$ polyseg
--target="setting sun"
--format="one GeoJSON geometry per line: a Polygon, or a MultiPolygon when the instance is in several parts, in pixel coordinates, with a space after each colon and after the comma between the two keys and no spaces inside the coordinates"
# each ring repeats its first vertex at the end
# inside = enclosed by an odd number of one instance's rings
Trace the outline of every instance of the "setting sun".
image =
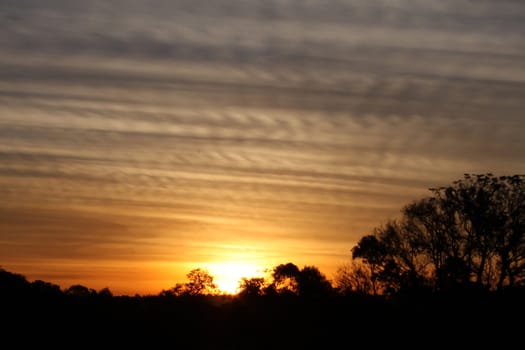
{"type": "Polygon", "coordinates": [[[239,290],[239,281],[244,277],[248,278],[257,277],[262,277],[265,272],[263,268],[254,264],[239,262],[222,262],[209,265],[209,272],[214,277],[214,281],[221,293],[228,294],[236,294],[239,290]]]}

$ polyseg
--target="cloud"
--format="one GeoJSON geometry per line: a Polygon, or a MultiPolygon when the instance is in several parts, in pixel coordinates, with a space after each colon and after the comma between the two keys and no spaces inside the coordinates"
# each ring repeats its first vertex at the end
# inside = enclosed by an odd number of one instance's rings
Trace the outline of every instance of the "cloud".
{"type": "Polygon", "coordinates": [[[331,266],[351,244],[377,224],[398,214],[402,205],[427,193],[427,188],[447,184],[468,172],[523,172],[522,155],[525,148],[522,102],[525,91],[523,27],[523,4],[515,1],[483,2],[473,6],[470,1],[376,1],[337,1],[328,6],[322,1],[153,1],[28,1],[0,3],[0,140],[0,207],[11,233],[2,237],[6,255],[15,247],[26,258],[65,260],[73,265],[81,261],[138,261],[181,264],[224,254],[225,246],[260,241],[260,255],[274,261],[296,253],[306,262],[317,255],[320,265],[331,266]]]}

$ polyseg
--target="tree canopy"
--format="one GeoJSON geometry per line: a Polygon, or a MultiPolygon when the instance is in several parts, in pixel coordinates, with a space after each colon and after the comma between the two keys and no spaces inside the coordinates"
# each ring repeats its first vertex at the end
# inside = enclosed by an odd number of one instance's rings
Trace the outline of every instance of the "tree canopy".
{"type": "MultiPolygon", "coordinates": [[[[525,284],[525,175],[497,176],[490,174],[465,174],[463,179],[455,181],[449,186],[430,189],[432,195],[403,207],[401,219],[390,221],[374,230],[372,234],[364,236],[352,250],[352,259],[360,261],[361,274],[366,269],[373,292],[390,293],[416,287],[427,287],[436,290],[449,290],[458,288],[475,287],[487,290],[500,290],[525,284]]],[[[350,283],[350,288],[358,288],[350,283]]]]}
{"type": "Polygon", "coordinates": [[[162,291],[160,295],[174,295],[178,296],[182,295],[193,296],[207,294],[214,294],[217,290],[217,286],[214,282],[214,277],[205,269],[201,268],[197,268],[192,270],[187,274],[188,282],[184,283],[178,283],[171,289],[162,291]]]}
{"type": "Polygon", "coordinates": [[[273,281],[268,288],[267,293],[287,294],[311,297],[328,295],[332,290],[332,286],[330,282],[322,272],[315,266],[304,266],[301,270],[294,263],[287,263],[275,266],[272,275],[273,281]]]}

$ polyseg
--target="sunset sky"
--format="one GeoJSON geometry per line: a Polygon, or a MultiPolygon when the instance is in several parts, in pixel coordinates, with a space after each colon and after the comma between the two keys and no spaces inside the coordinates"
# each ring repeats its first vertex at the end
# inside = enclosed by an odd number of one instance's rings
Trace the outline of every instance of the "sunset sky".
{"type": "Polygon", "coordinates": [[[468,173],[525,174],[525,2],[512,0],[491,1],[443,0],[350,1],[302,0],[152,0],[2,0],[0,8],[0,268],[67,287],[78,283],[97,290],[108,286],[114,294],[155,294],[187,280],[185,276],[193,268],[207,268],[224,290],[235,285],[239,275],[254,276],[278,264],[315,265],[331,280],[338,267],[350,260],[350,250],[359,239],[389,219],[398,217],[403,205],[429,194],[428,188],[448,184],[468,173]]]}

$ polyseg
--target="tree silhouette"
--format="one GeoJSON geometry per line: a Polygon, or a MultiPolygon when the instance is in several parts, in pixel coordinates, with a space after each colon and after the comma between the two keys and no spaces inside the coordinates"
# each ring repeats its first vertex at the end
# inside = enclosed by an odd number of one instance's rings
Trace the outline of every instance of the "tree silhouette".
{"type": "Polygon", "coordinates": [[[113,295],[111,291],[108,287],[105,287],[98,291],[98,296],[105,298],[109,298],[113,297],[113,295]]]}
{"type": "Polygon", "coordinates": [[[472,286],[488,290],[498,290],[525,284],[525,184],[523,175],[505,176],[496,177],[491,174],[473,175],[465,174],[463,179],[456,181],[450,186],[429,189],[433,195],[414,202],[403,208],[401,220],[391,221],[379,228],[375,229],[373,234],[363,237],[352,250],[352,259],[359,259],[369,267],[372,287],[374,292],[380,288],[382,292],[389,293],[401,290],[429,285],[438,290],[444,290],[472,286]]]}
{"type": "Polygon", "coordinates": [[[48,282],[40,280],[36,280],[32,282],[31,281],[31,286],[30,286],[33,291],[40,296],[58,296],[62,295],[62,292],[59,286],[55,284],[48,282]]]}
{"type": "Polygon", "coordinates": [[[244,297],[250,297],[259,296],[264,294],[264,289],[266,282],[265,278],[261,277],[254,277],[250,278],[244,277],[239,281],[239,296],[244,297]]]}
{"type": "Polygon", "coordinates": [[[287,263],[275,266],[272,273],[273,282],[271,285],[272,289],[279,294],[298,294],[298,278],[300,271],[296,265],[292,263],[287,263]]]}
{"type": "Polygon", "coordinates": [[[10,297],[25,293],[29,290],[30,284],[27,280],[25,276],[15,273],[7,271],[0,267],[0,297],[10,297]]]}
{"type": "Polygon", "coordinates": [[[373,295],[377,294],[372,276],[372,272],[369,265],[357,260],[353,260],[350,264],[345,264],[338,267],[335,278],[335,285],[338,292],[344,295],[354,293],[364,295],[373,295]]]}
{"type": "Polygon", "coordinates": [[[178,296],[184,295],[189,296],[193,296],[207,294],[213,294],[217,292],[217,286],[214,282],[214,277],[205,269],[197,268],[192,270],[186,275],[189,281],[185,283],[178,283],[172,288],[168,290],[164,290],[159,294],[166,297],[171,295],[178,296]]]}
{"type": "Polygon", "coordinates": [[[333,289],[330,282],[327,280],[325,275],[315,266],[304,266],[301,270],[294,263],[278,264],[273,270],[272,276],[273,281],[267,290],[267,292],[273,292],[279,294],[289,294],[312,297],[313,296],[323,296],[329,294],[333,289]]]}
{"type": "Polygon", "coordinates": [[[198,268],[191,271],[186,275],[189,281],[186,285],[188,291],[190,295],[195,295],[208,293],[212,293],[216,291],[217,285],[213,282],[214,278],[207,270],[198,268]]]}
{"type": "Polygon", "coordinates": [[[331,283],[327,279],[325,275],[315,266],[304,266],[297,277],[297,281],[298,291],[299,295],[303,296],[312,297],[320,297],[328,295],[332,292],[333,289],[331,283]]]}
{"type": "Polygon", "coordinates": [[[88,288],[88,287],[78,284],[71,286],[64,291],[65,294],[71,296],[75,297],[84,298],[96,295],[97,294],[96,290],[88,288]]]}
{"type": "Polygon", "coordinates": [[[376,230],[376,235],[370,235],[362,238],[352,250],[352,258],[362,258],[364,264],[368,267],[369,271],[371,291],[374,295],[378,293],[378,290],[384,289],[377,285],[382,282],[381,276],[383,275],[382,272],[387,264],[386,259],[388,258],[386,245],[377,237],[379,234],[376,230]]]}

